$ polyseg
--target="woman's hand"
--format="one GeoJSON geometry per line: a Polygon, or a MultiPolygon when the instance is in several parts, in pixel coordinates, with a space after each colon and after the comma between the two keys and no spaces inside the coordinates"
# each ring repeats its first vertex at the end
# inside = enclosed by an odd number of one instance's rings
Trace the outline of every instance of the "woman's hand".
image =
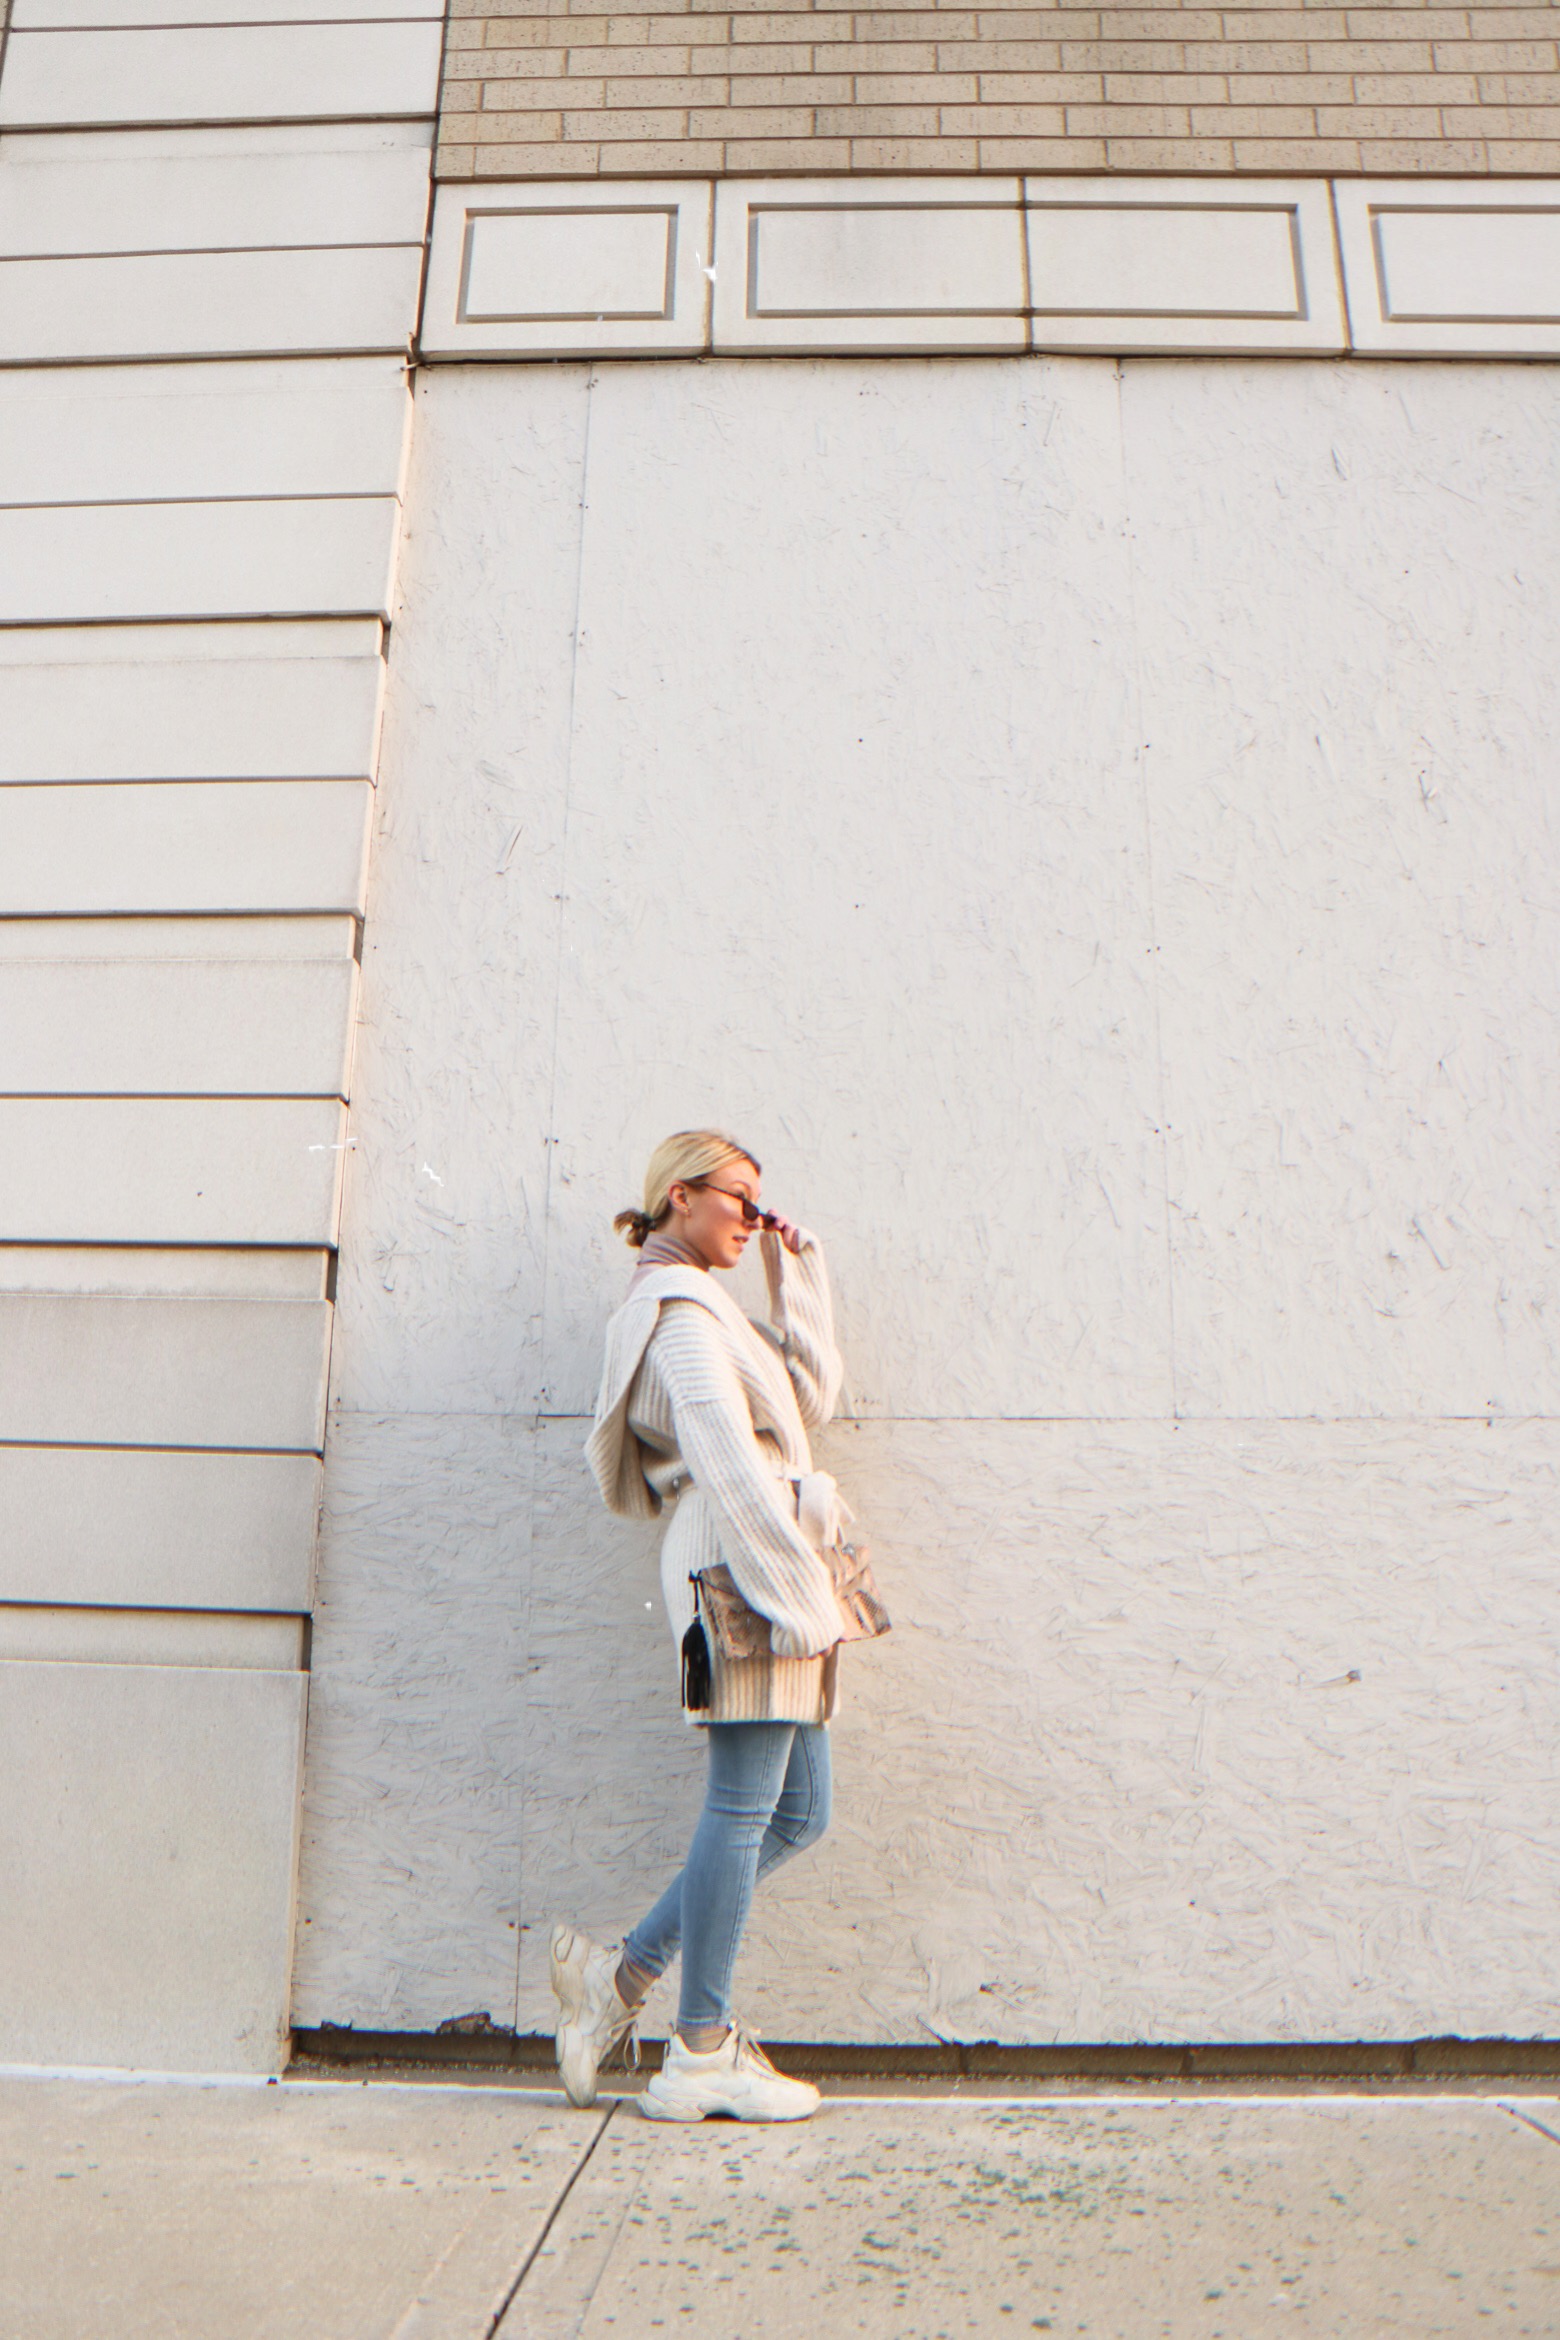
{"type": "Polygon", "coordinates": [[[767,1231],[778,1235],[788,1251],[794,1255],[798,1254],[801,1247],[801,1229],[777,1213],[769,1214],[770,1224],[767,1231]]]}

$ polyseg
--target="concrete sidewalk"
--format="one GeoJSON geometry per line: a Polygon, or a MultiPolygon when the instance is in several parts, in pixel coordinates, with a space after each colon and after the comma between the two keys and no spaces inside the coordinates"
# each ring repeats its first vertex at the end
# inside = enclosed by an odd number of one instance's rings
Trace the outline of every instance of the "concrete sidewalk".
{"type": "Polygon", "coordinates": [[[626,2097],[581,2115],[538,2087],[293,2080],[267,2085],[0,2076],[0,2340],[633,2340],[658,2332],[705,2340],[949,2340],[1044,2331],[1107,2340],[1250,2340],[1261,2334],[1371,2340],[1386,2335],[1560,2334],[1560,2099],[1535,2095],[1190,2093],[834,2096],[814,2122],[777,2130],[653,2127],[626,2097]]]}

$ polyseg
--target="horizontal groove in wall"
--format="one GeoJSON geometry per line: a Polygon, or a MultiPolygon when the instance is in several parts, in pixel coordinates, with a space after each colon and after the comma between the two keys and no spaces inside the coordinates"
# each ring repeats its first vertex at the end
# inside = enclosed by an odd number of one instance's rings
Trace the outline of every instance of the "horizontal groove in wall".
{"type": "MultiPolygon", "coordinates": [[[[1560,2076],[1560,2040],[1440,2039],[1404,2041],[1146,2044],[1008,2045],[993,2042],[874,2045],[824,2042],[766,2042],[766,2049],[783,2068],[817,2078],[944,2081],[1093,2081],[1103,2083],[1229,2082],[1332,2083],[1342,2080],[1377,2082],[1560,2076]]],[[[378,2032],[328,2024],[293,2031],[294,2055],[337,2065],[428,2066],[545,2072],[556,2068],[551,2035],[509,2033],[479,2017],[461,2017],[433,2032],[378,2032]]],[[[642,2051],[646,2070],[660,2068],[662,2044],[646,2040],[642,2051]]]]}
{"type": "Polygon", "coordinates": [[[90,1246],[42,1245],[0,1241],[0,1291],[158,1297],[180,1296],[318,1301],[328,1297],[330,1252],[322,1247],[90,1246]]]}
{"type": "Polygon", "coordinates": [[[293,1671],[302,1668],[307,1653],[303,1616],[147,1608],[82,1606],[0,1601],[0,1661],[105,1664],[293,1671]]]}

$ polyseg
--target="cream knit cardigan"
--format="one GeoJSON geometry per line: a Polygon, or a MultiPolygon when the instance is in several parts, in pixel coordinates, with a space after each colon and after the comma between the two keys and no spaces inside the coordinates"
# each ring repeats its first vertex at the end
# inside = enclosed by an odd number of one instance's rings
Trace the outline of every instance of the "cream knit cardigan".
{"type": "Polygon", "coordinates": [[[822,1721],[832,1706],[833,1666],[825,1657],[840,1637],[840,1617],[828,1568],[799,1525],[798,1481],[808,1480],[810,1525],[823,1475],[813,1479],[807,1432],[831,1419],[842,1378],[823,1252],[805,1230],[795,1256],[771,1233],[761,1238],[773,1330],[749,1320],[704,1270],[672,1265],[647,1269],[608,1325],[602,1382],[586,1457],[608,1508],[623,1517],[650,1519],[675,1500],[676,1508],[661,1549],[662,1590],[676,1649],[696,1613],[691,1576],[723,1559],[749,1606],[770,1619],[773,1656],[720,1666],[705,1719],[822,1721]]]}

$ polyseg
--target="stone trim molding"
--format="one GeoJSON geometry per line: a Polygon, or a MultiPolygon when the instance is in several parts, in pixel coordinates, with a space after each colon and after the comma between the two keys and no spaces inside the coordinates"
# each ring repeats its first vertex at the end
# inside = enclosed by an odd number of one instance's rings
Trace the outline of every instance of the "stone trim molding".
{"type": "Polygon", "coordinates": [[[732,354],[1265,354],[1538,357],[1560,354],[1560,181],[1512,182],[997,176],[442,184],[437,191],[420,353],[424,361],[732,354]]]}

